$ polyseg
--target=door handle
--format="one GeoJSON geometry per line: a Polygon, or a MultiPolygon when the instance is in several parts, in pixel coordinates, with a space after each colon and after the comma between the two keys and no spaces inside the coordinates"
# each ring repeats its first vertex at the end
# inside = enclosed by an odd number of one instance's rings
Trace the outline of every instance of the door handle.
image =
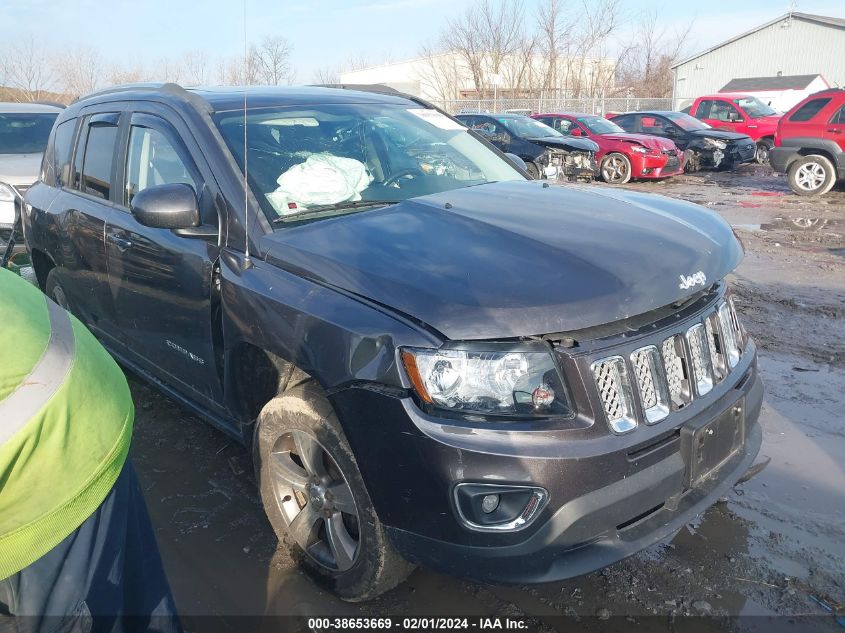
{"type": "Polygon", "coordinates": [[[115,234],[107,234],[107,240],[112,243],[117,247],[119,251],[124,252],[130,248],[134,245],[132,241],[119,235],[115,234]]]}

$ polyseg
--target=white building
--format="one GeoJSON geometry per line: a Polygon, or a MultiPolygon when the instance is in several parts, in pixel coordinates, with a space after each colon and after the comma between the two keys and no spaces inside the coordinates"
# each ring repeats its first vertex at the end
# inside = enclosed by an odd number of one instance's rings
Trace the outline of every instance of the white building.
{"type": "MultiPolygon", "coordinates": [[[[737,78],[767,78],[809,75],[821,75],[830,86],[845,86],[845,19],[792,12],[690,57],[673,66],[674,79],[673,94],[675,107],[679,109],[687,106],[698,96],[715,93],[737,78]]],[[[782,110],[783,105],[772,106],[782,110]]]]}
{"type": "MultiPolygon", "coordinates": [[[[546,62],[543,56],[535,56],[528,59],[515,55],[508,57],[500,63],[497,73],[486,67],[483,73],[484,86],[477,86],[470,68],[458,53],[447,52],[438,55],[385,64],[363,69],[340,73],[341,84],[382,84],[433,102],[494,97],[494,91],[498,97],[504,99],[536,98],[542,96],[540,87],[545,71],[546,62]]],[[[610,92],[614,86],[616,61],[608,58],[573,58],[557,60],[559,80],[553,96],[568,96],[572,93],[586,93],[597,94],[610,92]]]]}
{"type": "Polygon", "coordinates": [[[831,87],[822,75],[782,75],[771,77],[761,77],[739,78],[733,79],[720,89],[720,93],[729,93],[742,94],[754,96],[779,111],[785,112],[809,95],[831,87]]]}

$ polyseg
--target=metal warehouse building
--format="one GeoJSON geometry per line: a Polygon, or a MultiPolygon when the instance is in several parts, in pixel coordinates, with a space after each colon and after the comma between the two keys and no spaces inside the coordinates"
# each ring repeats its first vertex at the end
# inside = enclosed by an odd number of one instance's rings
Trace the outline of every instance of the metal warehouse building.
{"type": "Polygon", "coordinates": [[[819,74],[832,86],[845,86],[845,19],[792,12],[697,54],[673,66],[674,77],[673,94],[675,107],[681,109],[698,96],[717,92],[736,78],[761,78],[819,74]]]}

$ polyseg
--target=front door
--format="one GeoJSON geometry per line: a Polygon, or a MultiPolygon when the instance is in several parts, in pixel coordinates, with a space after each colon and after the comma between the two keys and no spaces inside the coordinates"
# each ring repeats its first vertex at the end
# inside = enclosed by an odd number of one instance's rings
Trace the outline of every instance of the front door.
{"type": "Polygon", "coordinates": [[[197,165],[176,129],[162,118],[149,114],[134,113],[124,131],[119,159],[121,165],[122,201],[120,212],[110,215],[105,228],[105,240],[108,259],[109,280],[116,318],[128,359],[176,388],[192,399],[199,397],[209,406],[222,402],[222,388],[219,345],[215,345],[214,329],[217,317],[214,266],[219,250],[217,243],[181,236],[168,229],[146,227],[138,222],[130,210],[133,196],[143,189],[163,184],[182,183],[190,185],[198,195],[202,216],[214,215],[212,197],[197,165]]]}

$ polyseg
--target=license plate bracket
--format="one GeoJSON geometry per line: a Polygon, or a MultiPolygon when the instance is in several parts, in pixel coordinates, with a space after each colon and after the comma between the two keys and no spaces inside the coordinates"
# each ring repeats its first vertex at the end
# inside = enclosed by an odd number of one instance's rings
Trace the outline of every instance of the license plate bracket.
{"type": "Polygon", "coordinates": [[[681,442],[683,454],[687,464],[686,483],[687,487],[692,488],[715,472],[743,446],[745,435],[745,408],[744,397],[717,417],[700,424],[689,424],[681,429],[681,442]]]}

